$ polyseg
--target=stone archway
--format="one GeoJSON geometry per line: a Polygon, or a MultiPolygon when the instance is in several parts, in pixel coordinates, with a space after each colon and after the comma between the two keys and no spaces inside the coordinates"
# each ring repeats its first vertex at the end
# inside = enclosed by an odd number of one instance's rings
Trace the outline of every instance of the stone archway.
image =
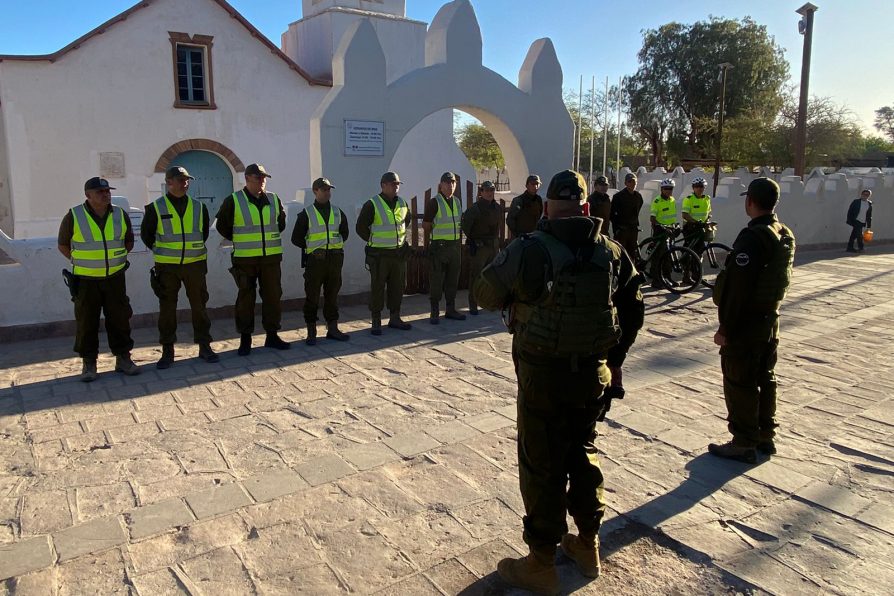
{"type": "Polygon", "coordinates": [[[234,152],[224,145],[216,141],[205,139],[185,139],[174,144],[167,148],[162,154],[155,165],[154,172],[163,174],[166,170],[178,156],[191,150],[206,151],[216,153],[222,158],[232,167],[235,172],[243,172],[245,168],[243,163],[234,152]]]}
{"type": "Polygon", "coordinates": [[[379,177],[389,166],[405,135],[428,115],[444,109],[456,108],[464,110],[482,121],[492,133],[502,149],[515,188],[523,188],[527,173],[538,173],[547,178],[570,164],[574,125],[562,98],[562,72],[550,39],[540,39],[533,43],[520,70],[518,87],[482,64],[482,38],[476,15],[468,0],[455,0],[443,6],[430,26],[426,39],[426,66],[406,74],[390,84],[386,83],[385,57],[375,31],[368,20],[357,21],[345,34],[333,59],[333,88],[318,108],[311,122],[310,177],[325,176],[336,177],[340,195],[351,201],[361,202],[379,190],[379,177]],[[346,119],[384,124],[384,139],[381,155],[346,156],[346,119]]]}

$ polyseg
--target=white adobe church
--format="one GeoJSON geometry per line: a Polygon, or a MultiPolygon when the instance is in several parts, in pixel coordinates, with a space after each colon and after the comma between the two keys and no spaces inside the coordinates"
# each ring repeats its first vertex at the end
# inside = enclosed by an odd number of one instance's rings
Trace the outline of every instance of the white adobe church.
{"type": "MultiPolygon", "coordinates": [[[[562,100],[562,71],[549,39],[534,40],[514,84],[482,65],[482,35],[470,0],[454,0],[444,5],[430,25],[406,18],[406,0],[302,0],[304,17],[288,26],[279,46],[269,40],[224,0],[144,0],[53,54],[38,56],[0,56],[0,248],[18,263],[0,266],[0,327],[71,319],[71,307],[58,276],[66,261],[55,251],[55,234],[67,209],[83,200],[82,181],[97,174],[107,178],[135,213],[162,193],[165,168],[182,164],[196,177],[190,193],[208,203],[212,216],[223,198],[243,185],[242,173],[247,163],[262,162],[273,177],[267,187],[289,202],[287,237],[315,177],[326,176],[337,186],[333,198],[353,220],[363,202],[378,191],[381,172],[395,169],[405,183],[402,194],[409,197],[436,185],[441,172],[449,170],[474,181],[474,171],[453,140],[452,109],[461,109],[480,119],[497,138],[513,176],[512,188],[522,188],[528,171],[548,177],[569,165],[573,124],[562,100]]],[[[231,304],[235,291],[226,273],[229,254],[214,231],[209,241],[209,307],[231,304]]],[[[131,254],[131,298],[136,313],[155,312],[155,297],[142,287],[152,258],[146,251],[131,254]]],[[[352,237],[347,246],[344,293],[368,291],[369,278],[362,265],[362,242],[352,237]]],[[[283,269],[285,298],[303,296],[297,249],[288,245],[283,269]]]]}

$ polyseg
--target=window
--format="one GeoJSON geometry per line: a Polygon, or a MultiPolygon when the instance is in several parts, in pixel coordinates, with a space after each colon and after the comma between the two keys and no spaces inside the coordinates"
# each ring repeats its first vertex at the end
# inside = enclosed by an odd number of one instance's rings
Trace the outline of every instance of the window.
{"type": "Polygon", "coordinates": [[[175,97],[174,107],[179,108],[208,109],[215,109],[213,98],[211,55],[212,37],[199,35],[191,36],[184,33],[170,32],[170,39],[172,44],[174,69],[175,97]]]}

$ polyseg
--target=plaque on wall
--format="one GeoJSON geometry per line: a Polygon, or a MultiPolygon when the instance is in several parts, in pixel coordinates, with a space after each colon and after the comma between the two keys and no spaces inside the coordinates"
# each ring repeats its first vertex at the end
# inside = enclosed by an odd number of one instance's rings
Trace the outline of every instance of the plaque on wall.
{"type": "Polygon", "coordinates": [[[359,156],[380,157],[384,156],[384,122],[373,121],[345,120],[345,156],[359,156]]]}
{"type": "Polygon", "coordinates": [[[125,177],[125,165],[124,154],[120,152],[100,152],[100,176],[106,178],[121,178],[125,177]]]}

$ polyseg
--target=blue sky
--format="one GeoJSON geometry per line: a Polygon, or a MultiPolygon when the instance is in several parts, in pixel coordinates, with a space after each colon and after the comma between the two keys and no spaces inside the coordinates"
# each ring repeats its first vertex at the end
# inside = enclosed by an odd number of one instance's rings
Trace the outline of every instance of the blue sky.
{"type": "MultiPolygon", "coordinates": [[[[712,16],[738,18],[748,15],[764,25],[786,51],[793,82],[799,81],[803,38],[797,32],[798,15],[794,12],[804,1],[774,0],[688,0],[684,3],[650,0],[627,4],[597,0],[472,0],[482,28],[485,64],[515,82],[519,68],[530,45],[537,38],[550,37],[555,45],[564,71],[566,88],[577,90],[580,76],[584,74],[587,88],[594,74],[603,86],[606,75],[615,83],[619,76],[635,72],[642,29],[655,28],[670,21],[691,22],[712,16]],[[632,7],[620,15],[617,6],[632,7]]],[[[894,103],[894,79],[888,71],[894,43],[890,25],[894,20],[894,3],[890,0],[815,0],[817,11],[811,74],[811,94],[829,96],[853,109],[866,130],[871,130],[875,108],[894,103]]],[[[0,37],[0,54],[43,54],[57,50],[98,25],[133,5],[136,0],[0,0],[4,33],[0,37]]],[[[287,24],[301,18],[301,0],[230,0],[231,4],[277,44],[287,24]]],[[[408,17],[430,22],[443,2],[438,0],[407,0],[408,17]]],[[[706,73],[706,87],[712,86],[714,73],[706,73]]]]}

